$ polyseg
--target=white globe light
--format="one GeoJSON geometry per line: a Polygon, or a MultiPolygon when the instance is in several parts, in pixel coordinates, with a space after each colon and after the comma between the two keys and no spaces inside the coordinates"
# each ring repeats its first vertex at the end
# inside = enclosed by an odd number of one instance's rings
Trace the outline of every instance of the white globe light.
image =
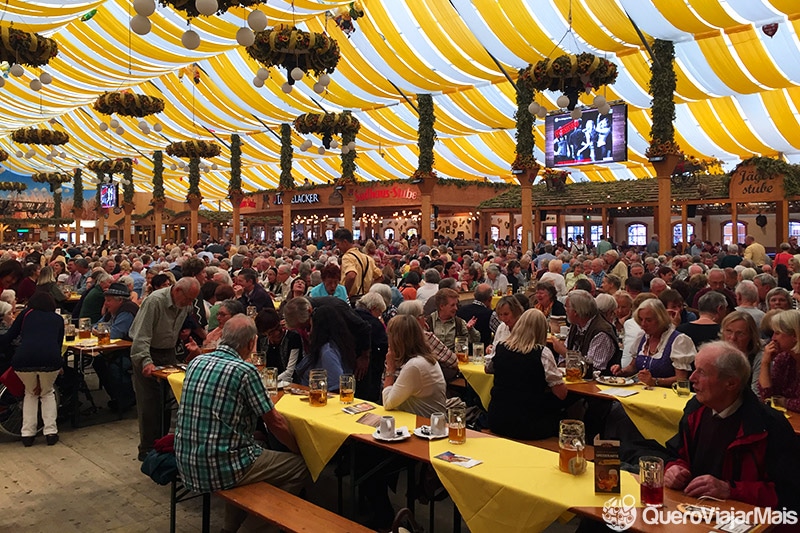
{"type": "Polygon", "coordinates": [[[599,109],[599,111],[602,115],[606,115],[607,114],[611,111],[611,107],[608,103],[604,103],[599,109]]]}
{"type": "Polygon", "coordinates": [[[46,85],[51,83],[52,81],[52,75],[46,72],[44,72],[40,74],[39,79],[40,80],[42,84],[46,85]]]}
{"type": "Polygon", "coordinates": [[[317,153],[320,155],[324,155],[326,151],[326,150],[324,146],[320,146],[319,148],[318,146],[317,153]]]}
{"type": "Polygon", "coordinates": [[[121,126],[120,126],[115,129],[115,133],[118,135],[122,136],[125,132],[124,128],[121,126]]]}
{"type": "Polygon", "coordinates": [[[304,151],[309,149],[312,145],[312,141],[308,140],[305,140],[301,145],[301,149],[304,151]]]}
{"type": "Polygon", "coordinates": [[[54,192],[58,194],[62,194],[63,190],[61,187],[58,187],[54,192]]]}
{"type": "Polygon", "coordinates": [[[181,36],[181,41],[183,45],[186,49],[193,50],[197,49],[200,44],[200,38],[198,34],[193,30],[188,30],[181,36]]]}
{"type": "Polygon", "coordinates": [[[1,75],[0,78],[0,88],[2,88],[5,84],[5,77],[4,79],[1,75]]]}
{"type": "Polygon", "coordinates": [[[308,147],[304,145],[306,144],[304,143],[302,144],[301,144],[299,148],[302,152],[306,152],[308,149],[308,147]]]}
{"type": "Polygon", "coordinates": [[[49,161],[52,161],[52,156],[49,154],[44,157],[49,161]]]}
{"type": "Polygon", "coordinates": [[[336,141],[335,139],[331,141],[330,144],[331,149],[335,149],[338,148],[339,144],[338,141],[336,141]]]}
{"type": "Polygon", "coordinates": [[[596,95],[593,100],[593,103],[595,107],[599,108],[603,106],[606,102],[606,98],[602,95],[596,95]]]}
{"type": "Polygon", "coordinates": [[[52,157],[56,157],[58,156],[58,152],[54,147],[49,154],[52,157]]]}
{"type": "Polygon", "coordinates": [[[266,28],[267,24],[267,17],[262,11],[258,10],[253,10],[248,16],[247,20],[250,27],[253,31],[262,31],[266,28]]]}
{"type": "Polygon", "coordinates": [[[582,109],[577,107],[571,111],[570,115],[572,119],[579,119],[582,115],[582,109]]]}
{"type": "Polygon", "coordinates": [[[292,92],[293,88],[288,82],[284,82],[281,87],[281,89],[284,93],[288,94],[292,92]]]}
{"type": "Polygon", "coordinates": [[[114,129],[118,128],[120,124],[118,120],[117,119],[113,119],[109,122],[109,126],[113,129],[114,129]]]}
{"type": "Polygon", "coordinates": [[[19,77],[23,75],[24,74],[24,70],[22,66],[18,64],[15,64],[10,67],[9,72],[12,76],[19,77]]]}
{"type": "Polygon", "coordinates": [[[216,170],[218,169],[218,165],[216,163],[212,163],[211,168],[212,170],[216,170]]]}
{"type": "Polygon", "coordinates": [[[564,108],[568,106],[569,104],[569,97],[565,95],[562,95],[557,98],[556,103],[559,108],[564,108]]]}
{"type": "Polygon", "coordinates": [[[109,129],[109,125],[107,123],[103,122],[98,125],[98,129],[103,132],[107,131],[109,129]]]}
{"type": "Polygon", "coordinates": [[[6,169],[4,167],[0,166],[0,173],[1,175],[4,171],[5,172],[6,169]]]}
{"type": "Polygon", "coordinates": [[[178,164],[179,168],[183,169],[186,165],[184,161],[180,160],[178,164]]]}
{"type": "Polygon", "coordinates": [[[305,72],[301,69],[298,67],[294,67],[296,68],[293,68],[290,74],[292,78],[293,79],[297,81],[302,80],[305,75],[305,72]]]}
{"type": "Polygon", "coordinates": [[[355,141],[350,141],[347,145],[347,146],[349,149],[350,150],[355,150],[356,146],[356,145],[355,141]]]}
{"type": "Polygon", "coordinates": [[[331,80],[330,76],[326,73],[323,73],[319,78],[318,83],[323,86],[326,87],[330,84],[331,80]]]}
{"type": "Polygon", "coordinates": [[[268,79],[270,75],[270,71],[267,69],[262,67],[261,69],[260,67],[256,73],[256,76],[261,79],[264,80],[268,79]]]}
{"type": "Polygon", "coordinates": [[[341,152],[344,155],[348,154],[350,150],[346,145],[342,147],[341,152]]]}
{"type": "Polygon", "coordinates": [[[540,105],[536,102],[531,102],[528,107],[528,110],[531,115],[535,115],[537,113],[539,106],[540,105]]]}
{"type": "Polygon", "coordinates": [[[147,121],[141,120],[138,122],[138,126],[140,129],[144,129],[148,127],[147,121]]]}
{"type": "Polygon", "coordinates": [[[160,123],[156,123],[153,127],[153,130],[157,132],[161,132],[163,128],[161,124],[160,123]]]}
{"type": "Polygon", "coordinates": [[[62,151],[63,152],[60,152],[59,156],[62,158],[66,158],[67,154],[66,153],[62,151]]]}
{"type": "Polygon", "coordinates": [[[144,17],[148,17],[154,13],[156,8],[155,1],[153,0],[134,0],[133,5],[134,11],[139,15],[144,17]]]}
{"type": "Polygon", "coordinates": [[[318,94],[322,94],[325,90],[325,87],[318,83],[315,83],[313,86],[313,91],[318,94]]]}
{"type": "Polygon", "coordinates": [[[17,150],[15,154],[16,157],[18,158],[22,158],[24,155],[22,151],[18,150],[17,150]]]}
{"type": "Polygon", "coordinates": [[[255,35],[252,30],[246,27],[242,27],[237,31],[236,35],[236,39],[238,44],[244,47],[248,47],[254,44],[255,39],[255,35]]]}
{"type": "Polygon", "coordinates": [[[108,176],[105,176],[103,179],[103,180],[105,183],[109,183],[111,180],[112,179],[108,176]]]}
{"type": "Polygon", "coordinates": [[[547,109],[543,106],[540,105],[539,109],[537,111],[537,116],[540,118],[545,118],[547,114],[547,109]]]}
{"type": "Polygon", "coordinates": [[[171,164],[169,168],[173,171],[177,170],[177,168],[176,164],[172,163],[174,164],[171,164]]]}
{"type": "Polygon", "coordinates": [[[217,0],[195,0],[195,6],[198,12],[203,15],[208,16],[215,14],[219,7],[217,0]]]}
{"type": "Polygon", "coordinates": [[[253,85],[258,88],[260,88],[264,86],[264,80],[257,76],[255,76],[252,81],[253,85]]]}
{"type": "Polygon", "coordinates": [[[144,135],[148,135],[151,133],[151,129],[148,125],[147,127],[141,129],[141,130],[144,135]]]}
{"type": "Polygon", "coordinates": [[[35,154],[35,150],[31,148],[25,154],[25,158],[29,158],[28,159],[32,158],[35,154]]]}
{"type": "Polygon", "coordinates": [[[143,36],[149,34],[151,30],[152,26],[151,21],[146,16],[140,15],[136,15],[130,19],[130,28],[135,34],[143,36]]]}

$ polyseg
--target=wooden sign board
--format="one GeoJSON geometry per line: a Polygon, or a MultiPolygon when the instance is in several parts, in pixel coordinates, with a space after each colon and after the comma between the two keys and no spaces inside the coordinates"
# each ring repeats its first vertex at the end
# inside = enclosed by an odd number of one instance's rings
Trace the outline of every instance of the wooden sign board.
{"type": "Polygon", "coordinates": [[[732,175],[729,187],[729,194],[731,199],[739,203],[758,202],[775,202],[785,200],[783,180],[783,175],[766,176],[758,171],[754,166],[744,166],[737,169],[735,173],[732,175]]]}

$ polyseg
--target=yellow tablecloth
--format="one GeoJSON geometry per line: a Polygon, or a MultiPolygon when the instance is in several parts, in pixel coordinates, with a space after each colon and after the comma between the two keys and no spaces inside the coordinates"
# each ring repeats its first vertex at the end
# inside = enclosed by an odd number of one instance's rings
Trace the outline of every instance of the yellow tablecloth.
{"type": "Polygon", "coordinates": [[[185,372],[177,372],[167,376],[167,379],[170,386],[177,402],[180,403],[182,392],[183,383],[185,378],[185,372]]]}
{"type": "MultiPolygon", "coordinates": [[[[632,387],[639,392],[633,396],[617,398],[621,403],[627,414],[645,438],[654,439],[663,444],[677,433],[679,424],[685,405],[692,396],[686,397],[680,397],[671,390],[661,387],[657,387],[652,390],[645,390],[642,386],[634,385],[632,387]]],[[[603,385],[597,385],[602,390],[612,388],[603,385]]]]}
{"type": "Polygon", "coordinates": [[[491,308],[491,309],[495,309],[497,304],[502,297],[503,296],[498,296],[496,295],[492,297],[491,308]]]}
{"type": "Polygon", "coordinates": [[[494,375],[485,373],[483,364],[459,363],[459,369],[464,376],[466,380],[480,398],[484,408],[488,410],[489,403],[491,399],[491,390],[493,385],[494,375]]]}
{"type": "MultiPolygon", "coordinates": [[[[559,471],[557,453],[499,438],[484,437],[468,439],[464,445],[450,445],[446,439],[430,442],[431,464],[473,533],[490,532],[530,532],[543,530],[571,507],[601,507],[612,495],[594,495],[593,464],[588,463],[586,472],[578,477],[559,471]],[[436,454],[449,451],[483,461],[480,465],[467,469],[435,458],[436,454]]],[[[638,484],[630,473],[621,472],[621,493],[639,495],[638,484]]]]}
{"type": "MultiPolygon", "coordinates": [[[[313,479],[316,480],[326,465],[348,437],[352,434],[373,434],[375,428],[356,422],[363,414],[350,415],[343,412],[337,396],[328,399],[328,404],[323,407],[311,407],[307,401],[301,401],[302,396],[288,395],[282,397],[278,403],[278,409],[288,420],[313,479]]],[[[410,433],[415,429],[416,415],[399,411],[387,411],[379,406],[369,412],[379,416],[390,415],[395,417],[396,427],[407,426],[410,433]]]]}

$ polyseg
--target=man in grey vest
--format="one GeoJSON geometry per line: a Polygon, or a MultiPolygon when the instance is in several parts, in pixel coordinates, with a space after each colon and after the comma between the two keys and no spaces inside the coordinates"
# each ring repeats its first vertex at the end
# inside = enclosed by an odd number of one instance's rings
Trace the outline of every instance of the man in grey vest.
{"type": "Polygon", "coordinates": [[[567,296],[565,304],[568,322],[571,324],[566,343],[558,339],[554,339],[554,349],[561,356],[560,360],[564,360],[567,350],[578,350],[596,370],[608,375],[611,365],[619,363],[621,356],[617,335],[612,325],[600,315],[594,298],[588,292],[581,290],[573,290],[567,296]]]}

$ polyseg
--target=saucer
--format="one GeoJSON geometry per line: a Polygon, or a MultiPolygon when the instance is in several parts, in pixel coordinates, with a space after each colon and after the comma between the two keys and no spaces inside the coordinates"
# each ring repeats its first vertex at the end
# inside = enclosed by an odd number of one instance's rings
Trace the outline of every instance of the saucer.
{"type": "Polygon", "coordinates": [[[403,426],[396,429],[396,435],[391,438],[386,438],[380,435],[378,428],[372,435],[374,439],[385,442],[399,442],[408,439],[412,435],[408,431],[407,426],[403,426]]]}
{"type": "Polygon", "coordinates": [[[435,440],[448,437],[447,434],[436,436],[430,435],[430,426],[425,425],[414,429],[413,434],[420,438],[428,440],[435,440]]]}

